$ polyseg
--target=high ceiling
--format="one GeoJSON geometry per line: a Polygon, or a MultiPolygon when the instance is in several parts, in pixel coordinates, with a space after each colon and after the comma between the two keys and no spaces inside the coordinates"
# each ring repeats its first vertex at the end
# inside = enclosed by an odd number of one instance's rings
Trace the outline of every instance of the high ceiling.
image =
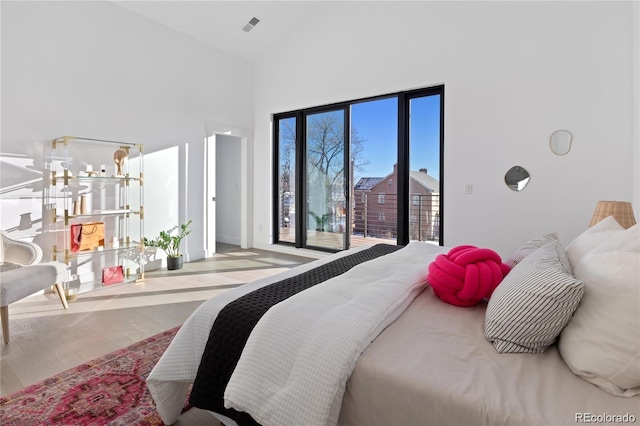
{"type": "Polygon", "coordinates": [[[288,37],[294,36],[297,28],[303,28],[306,20],[311,19],[328,6],[332,2],[308,1],[223,1],[212,0],[190,1],[127,1],[113,0],[114,3],[131,11],[227,52],[251,62],[258,60],[271,50],[277,48],[278,43],[288,37]],[[249,33],[242,29],[254,16],[261,20],[249,33]]]}

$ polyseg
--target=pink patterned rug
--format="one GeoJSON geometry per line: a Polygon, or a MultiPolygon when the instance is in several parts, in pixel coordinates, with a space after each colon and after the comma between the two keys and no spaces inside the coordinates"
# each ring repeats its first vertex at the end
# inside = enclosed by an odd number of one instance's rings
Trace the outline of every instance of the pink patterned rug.
{"type": "MultiPolygon", "coordinates": [[[[146,379],[180,327],[176,327],[142,341],[61,373],[43,381],[27,387],[7,397],[0,398],[0,422],[3,426],[62,425],[84,426],[113,425],[135,425],[150,426],[163,425],[146,386],[146,379]]],[[[185,410],[191,408],[185,403],[185,410]]]]}

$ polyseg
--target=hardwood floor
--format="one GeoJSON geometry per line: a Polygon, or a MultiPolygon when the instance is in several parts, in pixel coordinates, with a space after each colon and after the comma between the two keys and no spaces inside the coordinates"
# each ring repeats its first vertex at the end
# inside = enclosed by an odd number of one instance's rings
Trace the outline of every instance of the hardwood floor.
{"type": "MultiPolygon", "coordinates": [[[[82,294],[64,311],[54,292],[30,297],[9,305],[10,343],[0,348],[0,395],[4,396],[63,371],[181,324],[203,301],[226,290],[313,260],[292,255],[254,249],[242,250],[238,247],[218,243],[216,255],[208,259],[187,263],[179,271],[156,270],[145,273],[145,280],[139,283],[118,285],[82,294]]],[[[218,424],[209,414],[193,408],[187,412],[178,424],[218,424]]]]}

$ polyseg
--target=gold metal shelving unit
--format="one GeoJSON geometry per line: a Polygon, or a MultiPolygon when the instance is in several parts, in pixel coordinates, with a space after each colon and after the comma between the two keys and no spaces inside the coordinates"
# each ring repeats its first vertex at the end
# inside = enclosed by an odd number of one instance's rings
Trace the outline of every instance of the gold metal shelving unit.
{"type": "Polygon", "coordinates": [[[51,259],[69,264],[69,277],[64,286],[69,294],[83,293],[103,286],[103,269],[122,266],[124,276],[123,283],[140,281],[144,279],[144,247],[143,243],[144,227],[144,175],[143,148],[142,144],[69,136],[64,136],[52,140],[50,146],[45,151],[45,184],[43,189],[44,231],[48,238],[51,259]],[[74,251],[71,242],[71,227],[82,223],[84,229],[97,222],[104,230],[103,241],[92,247],[74,251]]]}

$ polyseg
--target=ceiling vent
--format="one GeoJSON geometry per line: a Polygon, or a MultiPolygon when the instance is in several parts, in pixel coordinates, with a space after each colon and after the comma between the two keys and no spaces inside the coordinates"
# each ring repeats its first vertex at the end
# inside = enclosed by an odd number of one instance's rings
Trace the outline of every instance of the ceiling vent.
{"type": "Polygon", "coordinates": [[[243,27],[243,31],[248,32],[252,30],[260,21],[258,18],[254,17],[243,27]]]}

